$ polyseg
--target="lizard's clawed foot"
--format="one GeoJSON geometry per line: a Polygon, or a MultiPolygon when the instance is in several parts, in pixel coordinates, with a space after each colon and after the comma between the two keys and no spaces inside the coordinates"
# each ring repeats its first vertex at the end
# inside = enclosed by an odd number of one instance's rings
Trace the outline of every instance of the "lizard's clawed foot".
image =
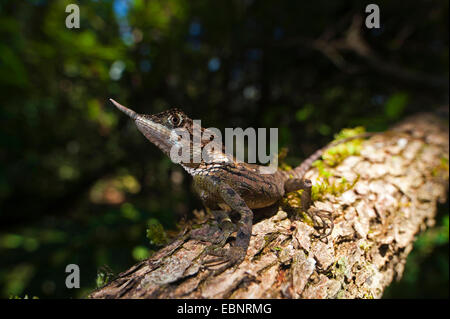
{"type": "Polygon", "coordinates": [[[332,212],[325,210],[317,210],[315,209],[311,212],[307,213],[313,221],[314,227],[318,230],[319,234],[319,239],[322,239],[328,237],[331,233],[332,231],[334,226],[332,212]]]}
{"type": "Polygon", "coordinates": [[[213,225],[205,225],[200,228],[191,230],[189,237],[193,239],[204,241],[219,245],[221,247],[223,247],[229,237],[235,230],[235,226],[230,222],[225,222],[219,227],[217,224],[213,225]]]}
{"type": "Polygon", "coordinates": [[[217,257],[211,259],[203,260],[202,264],[208,267],[212,267],[223,264],[221,267],[213,270],[215,276],[223,272],[227,269],[242,262],[246,255],[246,249],[237,246],[228,248],[223,248],[231,234],[236,231],[236,226],[230,220],[224,220],[220,224],[206,225],[200,228],[191,230],[188,238],[190,238],[212,243],[213,244],[205,248],[201,255],[203,259],[208,255],[217,257]]]}
{"type": "Polygon", "coordinates": [[[205,253],[208,255],[216,256],[216,258],[210,259],[203,263],[209,266],[213,266],[218,265],[224,263],[224,265],[217,269],[213,270],[215,275],[218,275],[223,272],[227,269],[236,265],[239,265],[245,258],[247,250],[242,247],[234,247],[226,248],[218,247],[218,245],[213,245],[205,248],[205,253]]]}
{"type": "Polygon", "coordinates": [[[193,239],[209,242],[214,243],[218,243],[222,241],[223,240],[222,235],[223,232],[221,230],[217,225],[205,225],[200,228],[194,229],[193,228],[190,232],[189,237],[193,239]]]}

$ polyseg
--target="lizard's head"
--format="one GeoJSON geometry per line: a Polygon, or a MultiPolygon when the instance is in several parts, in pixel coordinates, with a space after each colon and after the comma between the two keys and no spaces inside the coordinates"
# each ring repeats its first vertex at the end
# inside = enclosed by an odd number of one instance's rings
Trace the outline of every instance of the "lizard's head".
{"type": "Polygon", "coordinates": [[[193,139],[193,122],[185,113],[178,109],[172,109],[152,115],[143,114],[139,114],[111,99],[110,100],[115,106],[134,120],[138,128],[145,137],[163,151],[166,155],[170,156],[170,152],[173,146],[176,145],[181,146],[182,143],[186,143],[185,147],[191,147],[193,139]],[[179,131],[184,131],[189,135],[189,139],[183,139],[179,131]]]}

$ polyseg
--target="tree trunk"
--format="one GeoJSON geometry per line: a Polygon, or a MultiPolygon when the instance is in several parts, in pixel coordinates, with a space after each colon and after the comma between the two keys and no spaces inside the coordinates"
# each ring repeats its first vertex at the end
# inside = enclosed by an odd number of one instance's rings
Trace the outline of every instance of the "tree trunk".
{"type": "MultiPolygon", "coordinates": [[[[334,179],[344,178],[354,186],[337,196],[329,195],[313,204],[316,208],[334,211],[334,228],[327,240],[319,240],[315,229],[306,222],[292,218],[280,210],[270,217],[255,222],[246,260],[236,268],[229,269],[217,276],[212,276],[212,268],[202,267],[199,256],[208,244],[195,240],[176,240],[148,259],[137,264],[103,287],[91,293],[90,298],[380,298],[385,288],[395,279],[401,278],[407,256],[412,249],[415,236],[426,228],[433,225],[438,202],[445,202],[448,188],[448,124],[443,122],[435,115],[425,113],[408,118],[388,132],[375,136],[364,142],[360,155],[348,157],[332,170],[334,179]]],[[[312,168],[307,175],[315,184],[319,179],[318,169],[312,168]]]]}

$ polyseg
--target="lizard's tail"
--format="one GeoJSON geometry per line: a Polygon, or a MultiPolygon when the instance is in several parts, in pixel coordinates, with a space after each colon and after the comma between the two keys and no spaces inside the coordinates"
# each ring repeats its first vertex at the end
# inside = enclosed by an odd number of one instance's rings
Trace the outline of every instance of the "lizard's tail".
{"type": "Polygon", "coordinates": [[[335,146],[357,139],[370,137],[374,135],[380,133],[374,132],[368,132],[335,141],[332,142],[320,149],[315,152],[305,160],[297,167],[287,172],[287,176],[291,176],[294,178],[302,179],[306,173],[312,166],[313,162],[317,160],[329,149],[335,146]]]}

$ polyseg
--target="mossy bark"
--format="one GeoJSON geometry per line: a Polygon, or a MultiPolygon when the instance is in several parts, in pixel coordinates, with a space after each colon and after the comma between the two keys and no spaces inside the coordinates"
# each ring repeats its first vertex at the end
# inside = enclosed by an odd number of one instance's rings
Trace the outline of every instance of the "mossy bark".
{"type": "MultiPolygon", "coordinates": [[[[334,228],[327,240],[319,240],[313,227],[304,221],[296,220],[281,210],[270,217],[256,222],[253,227],[251,243],[245,261],[236,268],[230,269],[217,276],[212,276],[211,269],[202,267],[199,256],[208,244],[193,240],[177,240],[162,249],[149,259],[141,262],[121,274],[106,286],[91,293],[90,298],[380,298],[385,288],[395,279],[401,278],[407,256],[412,249],[416,234],[433,225],[438,202],[446,201],[448,186],[448,160],[449,154],[448,123],[442,123],[438,117],[425,113],[407,119],[388,132],[376,136],[364,142],[360,156],[350,156],[332,170],[331,182],[344,178],[349,183],[355,182],[352,188],[338,195],[324,194],[323,198],[313,204],[316,208],[334,211],[334,228]]],[[[321,179],[316,168],[306,174],[315,183],[321,179]]]]}

